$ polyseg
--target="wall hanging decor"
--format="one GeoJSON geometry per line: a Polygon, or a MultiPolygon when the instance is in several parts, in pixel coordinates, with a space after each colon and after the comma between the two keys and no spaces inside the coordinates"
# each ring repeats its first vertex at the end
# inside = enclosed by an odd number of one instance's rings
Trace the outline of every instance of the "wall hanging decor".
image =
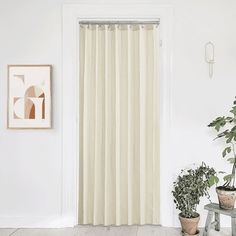
{"type": "Polygon", "coordinates": [[[205,44],[205,60],[207,64],[208,62],[209,68],[209,77],[212,78],[213,76],[213,65],[215,62],[215,57],[214,59],[215,55],[214,55],[215,53],[214,44],[211,42],[209,42],[205,44]]]}
{"type": "Polygon", "coordinates": [[[8,128],[24,128],[28,129],[41,128],[51,128],[51,83],[52,65],[8,65],[8,115],[7,124],[8,128]]]}

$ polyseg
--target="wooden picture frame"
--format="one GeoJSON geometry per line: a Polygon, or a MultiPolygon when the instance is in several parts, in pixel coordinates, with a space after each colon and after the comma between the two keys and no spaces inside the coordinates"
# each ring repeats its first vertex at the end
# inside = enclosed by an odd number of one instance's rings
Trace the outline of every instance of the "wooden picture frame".
{"type": "Polygon", "coordinates": [[[52,69],[52,65],[8,65],[8,78],[7,85],[8,83],[7,108],[8,106],[7,115],[7,129],[51,129],[51,89],[52,69]]]}

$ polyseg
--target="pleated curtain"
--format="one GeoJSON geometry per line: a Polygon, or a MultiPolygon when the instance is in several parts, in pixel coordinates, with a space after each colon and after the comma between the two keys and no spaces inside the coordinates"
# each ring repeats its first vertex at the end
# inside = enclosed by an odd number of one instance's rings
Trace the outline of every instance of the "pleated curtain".
{"type": "Polygon", "coordinates": [[[136,25],[132,24],[97,24],[81,24],[79,37],[80,41],[79,94],[79,119],[80,123],[79,132],[79,224],[110,225],[155,224],[159,224],[159,76],[159,26],[155,24],[136,25]]]}

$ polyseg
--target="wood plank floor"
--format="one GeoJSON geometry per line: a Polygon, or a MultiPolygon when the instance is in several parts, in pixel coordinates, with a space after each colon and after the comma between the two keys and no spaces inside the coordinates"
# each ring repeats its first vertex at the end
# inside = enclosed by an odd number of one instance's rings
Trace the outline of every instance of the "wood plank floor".
{"type": "MultiPolygon", "coordinates": [[[[91,226],[78,226],[73,228],[53,229],[0,229],[0,236],[181,236],[180,228],[171,228],[156,226],[151,226],[147,225],[145,226],[129,226],[113,227],[91,226]]],[[[212,230],[210,232],[210,236],[230,236],[231,234],[230,229],[222,229],[222,232],[216,232],[212,230]]]]}

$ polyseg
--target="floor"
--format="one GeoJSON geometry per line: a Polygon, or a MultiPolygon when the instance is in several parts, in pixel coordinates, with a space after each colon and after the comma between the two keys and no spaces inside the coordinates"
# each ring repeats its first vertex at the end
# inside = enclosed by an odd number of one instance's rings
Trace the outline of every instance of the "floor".
{"type": "MultiPolygon", "coordinates": [[[[0,229],[0,236],[181,236],[180,229],[176,228],[171,228],[156,226],[151,226],[147,225],[145,226],[130,226],[112,227],[90,226],[78,226],[73,228],[55,229],[0,229]]],[[[231,236],[230,229],[222,229],[222,232],[216,232],[211,230],[209,236],[231,236]]]]}

